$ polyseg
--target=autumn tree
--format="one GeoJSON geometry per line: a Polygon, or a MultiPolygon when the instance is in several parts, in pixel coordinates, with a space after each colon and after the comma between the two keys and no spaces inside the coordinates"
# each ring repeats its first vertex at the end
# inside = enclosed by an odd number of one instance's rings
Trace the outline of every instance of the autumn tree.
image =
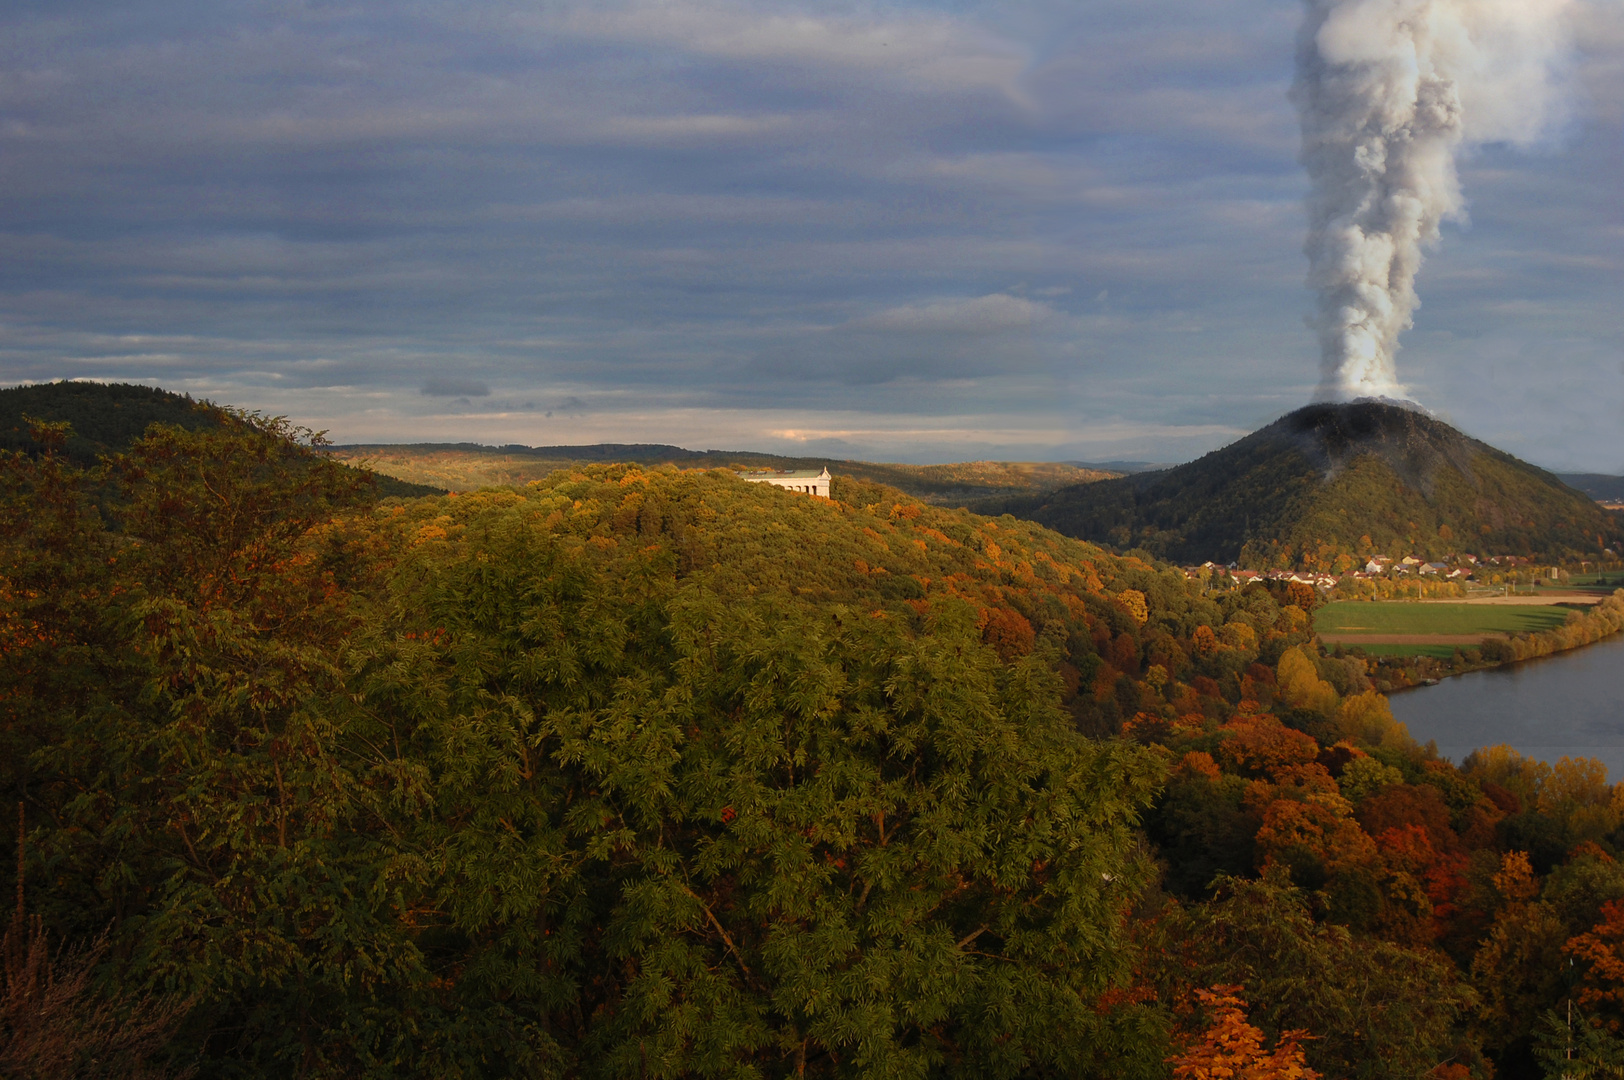
{"type": "Polygon", "coordinates": [[[1206,1027],[1171,1062],[1174,1080],[1318,1080],[1320,1074],[1308,1067],[1300,1044],[1309,1033],[1299,1030],[1282,1032],[1272,1050],[1264,1050],[1264,1033],[1247,1022],[1245,1002],[1238,985],[1195,990],[1195,997],[1207,1017],[1206,1027]]]}
{"type": "Polygon", "coordinates": [[[1276,873],[1259,880],[1225,879],[1215,901],[1181,910],[1164,927],[1167,967],[1162,976],[1168,994],[1203,986],[1238,985],[1250,1005],[1249,1022],[1276,1039],[1285,1031],[1308,1030],[1316,1036],[1302,1045],[1308,1065],[1323,1074],[1363,1078],[1414,1077],[1462,1055],[1463,1025],[1475,997],[1447,961],[1433,953],[1403,948],[1378,939],[1357,938],[1343,927],[1316,921],[1309,908],[1310,897],[1276,873]]]}
{"type": "Polygon", "coordinates": [[[1597,1022],[1615,1034],[1624,1028],[1624,901],[1613,900],[1602,905],[1599,921],[1589,930],[1568,940],[1563,950],[1581,965],[1581,979],[1577,992],[1577,1000],[1581,1007],[1598,1017],[1597,1022]]]}

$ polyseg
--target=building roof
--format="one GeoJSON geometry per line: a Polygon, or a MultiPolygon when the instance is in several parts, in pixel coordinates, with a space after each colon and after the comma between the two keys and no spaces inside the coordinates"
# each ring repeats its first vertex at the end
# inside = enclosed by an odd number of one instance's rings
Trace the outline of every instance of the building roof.
{"type": "Polygon", "coordinates": [[[831,477],[826,466],[822,471],[806,470],[780,471],[766,470],[743,470],[738,474],[745,479],[760,480],[769,480],[823,479],[831,477]]]}

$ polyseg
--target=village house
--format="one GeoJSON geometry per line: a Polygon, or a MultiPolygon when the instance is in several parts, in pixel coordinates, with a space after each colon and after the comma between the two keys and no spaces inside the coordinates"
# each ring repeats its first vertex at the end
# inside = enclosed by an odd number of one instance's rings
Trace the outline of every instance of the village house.
{"type": "Polygon", "coordinates": [[[744,472],[739,474],[740,478],[749,482],[766,483],[792,491],[808,494],[826,499],[830,498],[831,475],[826,467],[819,472],[809,470],[744,472]]]}

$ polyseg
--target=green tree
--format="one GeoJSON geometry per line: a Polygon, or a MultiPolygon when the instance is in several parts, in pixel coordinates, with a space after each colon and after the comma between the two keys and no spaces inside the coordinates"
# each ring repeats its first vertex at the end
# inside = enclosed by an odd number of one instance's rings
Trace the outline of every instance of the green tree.
{"type": "Polygon", "coordinates": [[[1379,940],[1355,937],[1344,927],[1315,921],[1309,909],[1309,897],[1276,874],[1260,880],[1225,879],[1216,900],[1177,912],[1167,925],[1165,993],[1177,993],[1176,986],[1241,985],[1251,1006],[1250,1019],[1273,1039],[1291,1030],[1306,1030],[1314,1037],[1303,1046],[1310,1065],[1328,1076],[1396,1078],[1418,1076],[1462,1054],[1462,1025],[1476,999],[1446,958],[1379,940]]]}
{"type": "Polygon", "coordinates": [[[1137,748],[1082,739],[1061,707],[1053,655],[1004,664],[982,640],[974,607],[953,600],[932,605],[916,625],[768,590],[753,597],[727,573],[677,577],[669,553],[537,532],[526,506],[477,514],[459,539],[422,544],[397,579],[403,634],[378,664],[367,698],[415,715],[412,738],[433,770],[436,801],[425,857],[445,867],[433,936],[468,950],[455,965],[459,1006],[535,1017],[527,1045],[538,1068],[590,1075],[1086,1075],[1157,1075],[1166,1043],[1158,1010],[1098,1007],[1132,972],[1122,920],[1149,872],[1134,850],[1133,827],[1161,775],[1157,757],[1137,748]]]}
{"type": "Polygon", "coordinates": [[[39,909],[59,931],[84,938],[112,923],[109,978],[176,991],[196,1003],[187,1037],[219,1053],[285,1073],[322,1071],[334,1059],[352,1063],[380,1039],[373,993],[409,984],[417,953],[394,921],[388,886],[397,869],[378,811],[393,778],[366,772],[381,763],[366,717],[345,691],[344,643],[361,621],[351,593],[373,566],[335,515],[371,501],[368,481],[312,452],[310,436],[278,420],[241,415],[200,433],[155,426],[127,452],[86,473],[65,464],[49,445],[41,456],[8,455],[3,527],[10,655],[0,696],[27,750],[13,787],[44,826],[31,846],[55,886],[39,909]],[[106,521],[89,495],[106,501],[106,521]]]}
{"type": "Polygon", "coordinates": [[[1600,1027],[1592,1025],[1582,1013],[1571,1012],[1561,1016],[1554,1010],[1546,1010],[1541,1016],[1535,1035],[1534,1055],[1548,1080],[1616,1080],[1624,1077],[1624,1040],[1600,1027]]]}

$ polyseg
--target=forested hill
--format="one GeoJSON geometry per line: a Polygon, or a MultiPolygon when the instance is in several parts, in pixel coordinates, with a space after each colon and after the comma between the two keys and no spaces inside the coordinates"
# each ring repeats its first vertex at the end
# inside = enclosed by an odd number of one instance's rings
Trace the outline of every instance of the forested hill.
{"type": "Polygon", "coordinates": [[[978,503],[976,508],[1029,518],[1073,536],[1149,552],[1182,563],[1239,561],[1242,566],[1346,570],[1377,554],[1437,557],[1460,551],[1570,559],[1594,556],[1624,536],[1620,520],[1550,474],[1472,438],[1419,411],[1376,402],[1309,406],[1199,460],[1164,471],[1062,489],[1043,496],[978,503]]]}
{"type": "MultiPolygon", "coordinates": [[[[229,413],[209,403],[160,389],[134,384],[62,381],[0,389],[0,449],[37,453],[40,447],[29,435],[28,419],[69,423],[72,431],[63,451],[70,460],[87,467],[101,455],[125,450],[146,432],[150,424],[159,423],[196,431],[236,422],[229,413]]],[[[444,493],[441,487],[411,483],[378,472],[376,479],[380,495],[405,497],[444,493]]]]}
{"type": "MultiPolygon", "coordinates": [[[[882,486],[841,477],[830,501],[742,481],[730,471],[587,465],[520,488],[380,503],[339,463],[306,454],[288,426],[248,416],[238,425],[154,429],[108,467],[87,473],[52,448],[0,453],[0,803],[22,809],[22,831],[0,838],[0,895],[18,895],[0,997],[0,1061],[9,1075],[307,1077],[970,1077],[1146,1080],[1199,1076],[1531,1079],[1552,1068],[1618,1060],[1624,981],[1624,793],[1594,761],[1541,764],[1495,748],[1454,767],[1407,737],[1356,656],[1326,655],[1311,635],[1312,588],[1296,583],[1206,594],[1176,569],[1113,555],[1030,523],[931,506],[882,486]],[[1571,1035],[1552,1010],[1574,999],[1571,1035]]],[[[1624,627],[1624,593],[1575,618],[1589,636],[1624,627]]]]}
{"type": "Polygon", "coordinates": [[[614,462],[652,466],[672,464],[687,468],[816,470],[827,467],[836,474],[888,485],[915,497],[942,505],[958,505],[995,495],[1032,494],[1121,475],[1112,471],[1066,463],[976,462],[930,465],[894,464],[824,458],[791,457],[748,451],[691,450],[659,444],[607,444],[533,447],[518,445],[494,447],[471,444],[383,444],[334,447],[340,459],[404,479],[457,491],[473,490],[480,487],[523,485],[558,471],[588,464],[614,462]]]}

